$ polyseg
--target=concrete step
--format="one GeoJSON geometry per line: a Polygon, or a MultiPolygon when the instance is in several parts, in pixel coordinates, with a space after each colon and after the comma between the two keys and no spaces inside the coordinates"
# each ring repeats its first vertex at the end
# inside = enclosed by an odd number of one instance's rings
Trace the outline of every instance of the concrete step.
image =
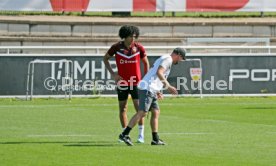
{"type": "Polygon", "coordinates": [[[150,46],[155,45],[182,45],[185,38],[196,37],[263,37],[270,38],[273,45],[275,43],[276,33],[276,18],[201,18],[157,17],[145,17],[141,18],[133,17],[129,18],[107,17],[54,16],[0,16],[0,45],[3,46],[25,46],[32,45],[36,46],[53,45],[58,45],[62,46],[67,45],[90,46],[109,46],[119,40],[118,33],[119,28],[125,24],[133,24],[139,26],[141,33],[139,40],[142,44],[150,46]]]}
{"type": "MultiPolygon", "coordinates": [[[[119,37],[93,37],[95,38],[87,37],[80,37],[82,38],[76,37],[35,37],[5,36],[1,36],[0,39],[0,46],[110,46],[121,39],[117,38],[119,37]]],[[[183,45],[184,38],[166,38],[162,37],[156,38],[148,38],[142,37],[138,39],[139,40],[137,41],[146,46],[168,46],[183,45]]]]}
{"type": "Polygon", "coordinates": [[[83,17],[35,16],[32,17],[28,16],[17,17],[13,16],[0,16],[0,36],[18,36],[31,37],[35,36],[58,37],[90,37],[94,38],[101,37],[117,37],[120,26],[126,24],[134,24],[140,27],[141,33],[141,37],[149,38],[154,37],[184,38],[185,37],[276,37],[276,20],[272,18],[257,18],[213,19],[191,18],[124,18],[102,17],[83,17]]]}

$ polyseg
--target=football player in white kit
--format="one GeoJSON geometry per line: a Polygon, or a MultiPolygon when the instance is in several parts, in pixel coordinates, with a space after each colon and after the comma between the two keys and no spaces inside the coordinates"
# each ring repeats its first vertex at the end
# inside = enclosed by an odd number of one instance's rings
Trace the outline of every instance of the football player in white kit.
{"type": "Polygon", "coordinates": [[[169,84],[167,80],[167,76],[169,75],[172,64],[178,64],[179,61],[185,60],[186,51],[182,48],[179,47],[174,49],[170,55],[164,55],[157,59],[153,65],[153,66],[143,78],[139,83],[138,87],[139,91],[139,110],[132,118],[123,132],[119,135],[119,139],[125,142],[127,145],[132,146],[133,144],[130,139],[129,134],[131,130],[138,122],[142,118],[146,116],[149,111],[153,111],[152,112],[150,123],[152,132],[152,140],[151,145],[165,145],[165,143],[159,138],[158,133],[158,121],[160,110],[157,100],[163,98],[162,93],[160,92],[163,88],[167,89],[170,93],[174,95],[178,94],[177,89],[169,84]]]}

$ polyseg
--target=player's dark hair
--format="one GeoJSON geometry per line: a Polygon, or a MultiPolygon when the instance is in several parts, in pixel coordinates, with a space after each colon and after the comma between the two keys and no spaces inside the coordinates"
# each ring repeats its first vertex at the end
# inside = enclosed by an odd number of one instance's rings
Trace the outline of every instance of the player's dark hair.
{"type": "Polygon", "coordinates": [[[137,39],[139,37],[140,31],[139,33],[139,28],[135,26],[131,25],[125,25],[121,27],[119,31],[119,37],[122,39],[126,38],[130,36],[133,36],[137,39]]]}

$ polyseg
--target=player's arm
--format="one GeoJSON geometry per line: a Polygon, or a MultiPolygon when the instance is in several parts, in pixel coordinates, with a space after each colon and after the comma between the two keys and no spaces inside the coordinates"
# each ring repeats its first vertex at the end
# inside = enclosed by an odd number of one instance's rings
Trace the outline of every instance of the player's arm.
{"type": "Polygon", "coordinates": [[[157,71],[157,75],[159,79],[160,79],[163,84],[165,88],[167,88],[170,93],[174,95],[178,94],[178,93],[175,87],[171,86],[167,80],[164,75],[165,69],[164,67],[160,66],[159,67],[157,71]]]}
{"type": "Polygon", "coordinates": [[[140,57],[142,61],[144,68],[144,75],[148,72],[150,67],[148,59],[146,53],[145,49],[142,45],[138,45],[140,52],[140,57]]]}
{"type": "Polygon", "coordinates": [[[149,66],[150,68],[149,62],[147,56],[146,56],[142,58],[142,62],[144,67],[144,76],[149,70],[149,66]]]}
{"type": "Polygon", "coordinates": [[[158,100],[162,100],[163,98],[163,94],[161,92],[157,92],[157,98],[158,100]]]}
{"type": "Polygon", "coordinates": [[[115,73],[111,67],[110,62],[109,64],[109,59],[113,57],[111,56],[107,53],[106,53],[103,59],[105,65],[107,69],[110,73],[116,82],[117,82],[122,79],[119,75],[115,73]]]}

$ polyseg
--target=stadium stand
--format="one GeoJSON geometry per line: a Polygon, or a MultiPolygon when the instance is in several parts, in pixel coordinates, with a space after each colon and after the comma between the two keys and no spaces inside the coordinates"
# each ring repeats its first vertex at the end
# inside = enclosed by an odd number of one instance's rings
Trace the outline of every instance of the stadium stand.
{"type": "Polygon", "coordinates": [[[154,18],[155,22],[150,18],[120,18],[98,17],[57,16],[53,17],[49,16],[22,16],[18,17],[8,16],[0,16],[0,25],[1,29],[0,34],[0,46],[50,46],[54,45],[65,46],[107,46],[118,40],[117,33],[119,27],[124,24],[134,24],[140,27],[141,33],[140,42],[147,46],[159,45],[160,46],[164,45],[168,46],[175,45],[183,45],[183,38],[208,38],[221,37],[244,38],[254,37],[255,38],[270,38],[271,45],[275,45],[275,24],[275,19],[274,21],[269,18],[253,18],[235,19],[227,18],[223,19],[219,18],[206,19],[200,18],[154,18]]]}

